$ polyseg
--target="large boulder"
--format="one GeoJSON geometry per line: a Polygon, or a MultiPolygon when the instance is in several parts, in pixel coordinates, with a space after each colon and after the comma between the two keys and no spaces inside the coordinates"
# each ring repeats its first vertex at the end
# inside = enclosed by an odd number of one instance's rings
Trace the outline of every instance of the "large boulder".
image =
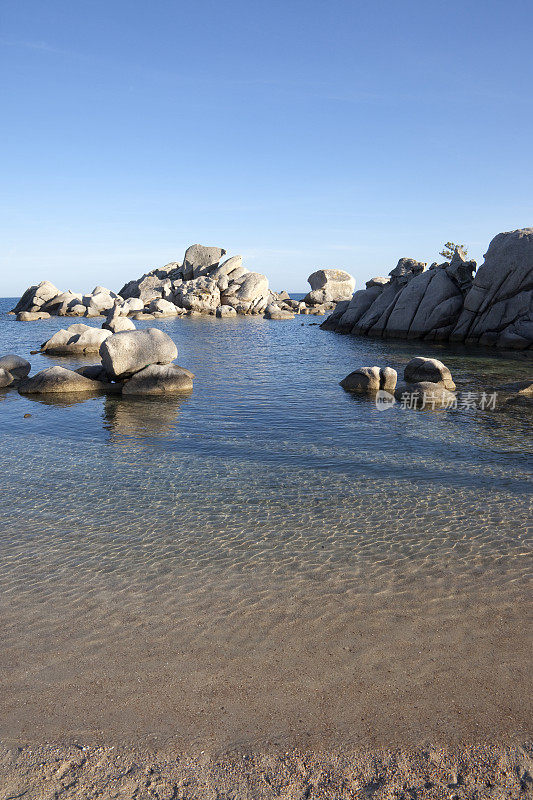
{"type": "Polygon", "coordinates": [[[177,356],[177,347],[171,338],[161,330],[154,328],[149,328],[145,330],[125,331],[110,336],[102,344],[100,348],[100,354],[103,366],[107,373],[115,380],[130,376],[153,364],[170,364],[177,356]]]}
{"type": "Polygon", "coordinates": [[[1,368],[9,372],[15,380],[26,378],[31,369],[31,364],[25,359],[13,354],[8,354],[0,358],[0,368],[1,368]]]}
{"type": "Polygon", "coordinates": [[[182,269],[184,281],[188,281],[202,275],[206,275],[210,270],[214,269],[218,266],[222,256],[226,254],[226,250],[218,247],[209,247],[196,244],[191,246],[186,250],[182,269]]]}
{"type": "Polygon", "coordinates": [[[463,309],[450,336],[451,340],[515,349],[533,348],[533,227],[499,234],[491,241],[483,263],[478,270],[472,285],[465,298],[463,309]]]}
{"type": "Polygon", "coordinates": [[[320,269],[311,274],[308,278],[308,281],[311,286],[311,290],[304,299],[307,304],[311,305],[342,301],[350,299],[355,289],[355,279],[347,272],[341,270],[331,269],[320,269]]]}
{"type": "Polygon", "coordinates": [[[74,371],[58,366],[54,366],[41,371],[31,378],[27,378],[20,383],[18,389],[21,394],[80,393],[100,392],[102,389],[102,384],[97,381],[91,380],[81,375],[74,371]]]}
{"type": "Polygon", "coordinates": [[[450,391],[454,391],[456,387],[449,369],[440,361],[436,359],[418,356],[412,359],[404,368],[404,380],[408,383],[413,383],[428,382],[440,384],[450,391]]]}
{"type": "Polygon", "coordinates": [[[192,390],[194,374],[186,369],[174,364],[161,365],[153,364],[137,372],[130,379],[125,381],[122,390],[122,395],[160,395],[182,393],[188,393],[192,390]]]}

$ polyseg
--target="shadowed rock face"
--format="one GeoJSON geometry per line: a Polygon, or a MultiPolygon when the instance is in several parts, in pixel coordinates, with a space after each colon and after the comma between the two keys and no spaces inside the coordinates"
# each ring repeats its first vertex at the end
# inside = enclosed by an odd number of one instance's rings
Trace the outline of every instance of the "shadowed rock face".
{"type": "Polygon", "coordinates": [[[486,254],[484,263],[473,277],[476,266],[475,261],[467,261],[462,251],[457,249],[450,263],[434,264],[427,271],[423,263],[403,258],[389,274],[389,279],[375,278],[367,282],[366,289],[355,292],[350,300],[339,303],[321,327],[340,332],[387,338],[422,339],[429,341],[454,341],[516,349],[533,348],[533,227],[500,234],[493,239],[486,254]]]}
{"type": "Polygon", "coordinates": [[[465,298],[464,304],[451,336],[450,340],[517,349],[531,348],[533,344],[533,228],[524,228],[512,232],[498,234],[491,242],[485,256],[484,264],[479,268],[472,286],[465,298]]]}

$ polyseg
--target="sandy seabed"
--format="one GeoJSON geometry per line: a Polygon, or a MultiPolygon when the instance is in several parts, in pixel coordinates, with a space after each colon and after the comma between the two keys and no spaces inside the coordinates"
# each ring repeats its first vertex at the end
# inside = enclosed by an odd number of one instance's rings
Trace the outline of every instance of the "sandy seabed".
{"type": "Polygon", "coordinates": [[[489,744],[443,748],[427,746],[409,749],[309,753],[296,750],[279,753],[185,754],[170,750],[138,751],[129,747],[67,745],[15,746],[5,743],[0,746],[0,800],[37,800],[111,798],[127,800],[167,800],[200,798],[204,800],[245,800],[249,799],[310,800],[314,798],[342,798],[416,800],[435,798],[458,800],[465,798],[533,798],[533,743],[508,746],[489,744]]]}

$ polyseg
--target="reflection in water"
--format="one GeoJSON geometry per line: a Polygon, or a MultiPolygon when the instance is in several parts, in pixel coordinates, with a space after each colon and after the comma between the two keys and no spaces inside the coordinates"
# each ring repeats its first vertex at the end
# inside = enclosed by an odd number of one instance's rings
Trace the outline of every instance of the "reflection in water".
{"type": "Polygon", "coordinates": [[[103,408],[103,426],[109,431],[111,443],[121,443],[123,437],[136,438],[162,437],[171,434],[177,425],[180,407],[187,399],[186,395],[181,394],[176,396],[140,397],[118,397],[109,396],[105,398],[103,408]]]}
{"type": "Polygon", "coordinates": [[[51,406],[62,408],[84,404],[95,398],[101,397],[101,392],[85,392],[46,393],[40,394],[25,394],[24,398],[28,400],[42,405],[51,406]]]}

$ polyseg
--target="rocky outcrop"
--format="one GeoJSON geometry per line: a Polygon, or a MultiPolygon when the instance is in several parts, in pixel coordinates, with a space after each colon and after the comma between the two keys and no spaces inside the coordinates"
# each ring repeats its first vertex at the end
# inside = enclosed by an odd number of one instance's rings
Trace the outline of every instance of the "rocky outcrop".
{"type": "Polygon", "coordinates": [[[522,350],[533,347],[533,227],[499,234],[491,241],[484,260],[466,297],[458,320],[450,337],[451,341],[456,341],[522,350]]]}
{"type": "MultiPolygon", "coordinates": [[[[354,279],[346,273],[338,270],[320,270],[311,276],[312,289],[307,303],[294,303],[286,292],[275,292],[270,289],[267,277],[244,267],[242,256],[235,255],[223,260],[227,250],[217,247],[209,247],[196,244],[187,248],[182,264],[176,261],[146,273],[139,278],[126,283],[117,294],[101,286],[96,286],[88,296],[69,291],[64,292],[47,282],[29,288],[13,310],[19,315],[17,319],[30,321],[31,317],[20,315],[48,313],[64,316],[83,316],[87,317],[106,316],[113,309],[118,309],[113,318],[132,316],[137,319],[147,319],[146,313],[154,317],[202,314],[229,316],[224,312],[217,314],[217,308],[230,307],[239,315],[264,315],[268,305],[277,305],[282,312],[323,314],[331,307],[334,300],[352,295],[354,279]]],[[[266,316],[271,319],[288,319],[287,313],[266,316]]],[[[113,322],[113,329],[119,331],[121,323],[113,322]]]]}
{"type": "Polygon", "coordinates": [[[330,269],[321,269],[309,275],[308,280],[312,290],[307,294],[304,300],[307,305],[317,305],[327,303],[334,303],[350,299],[355,287],[355,279],[348,273],[342,270],[330,269]]]}
{"type": "Polygon", "coordinates": [[[490,243],[484,262],[475,275],[476,262],[466,260],[464,253],[457,248],[450,263],[432,264],[427,271],[424,263],[402,258],[387,279],[379,277],[367,282],[365,290],[355,292],[350,300],[339,303],[321,327],[340,332],[388,338],[419,339],[440,342],[453,341],[515,349],[533,348],[533,227],[500,234],[490,243]]]}

